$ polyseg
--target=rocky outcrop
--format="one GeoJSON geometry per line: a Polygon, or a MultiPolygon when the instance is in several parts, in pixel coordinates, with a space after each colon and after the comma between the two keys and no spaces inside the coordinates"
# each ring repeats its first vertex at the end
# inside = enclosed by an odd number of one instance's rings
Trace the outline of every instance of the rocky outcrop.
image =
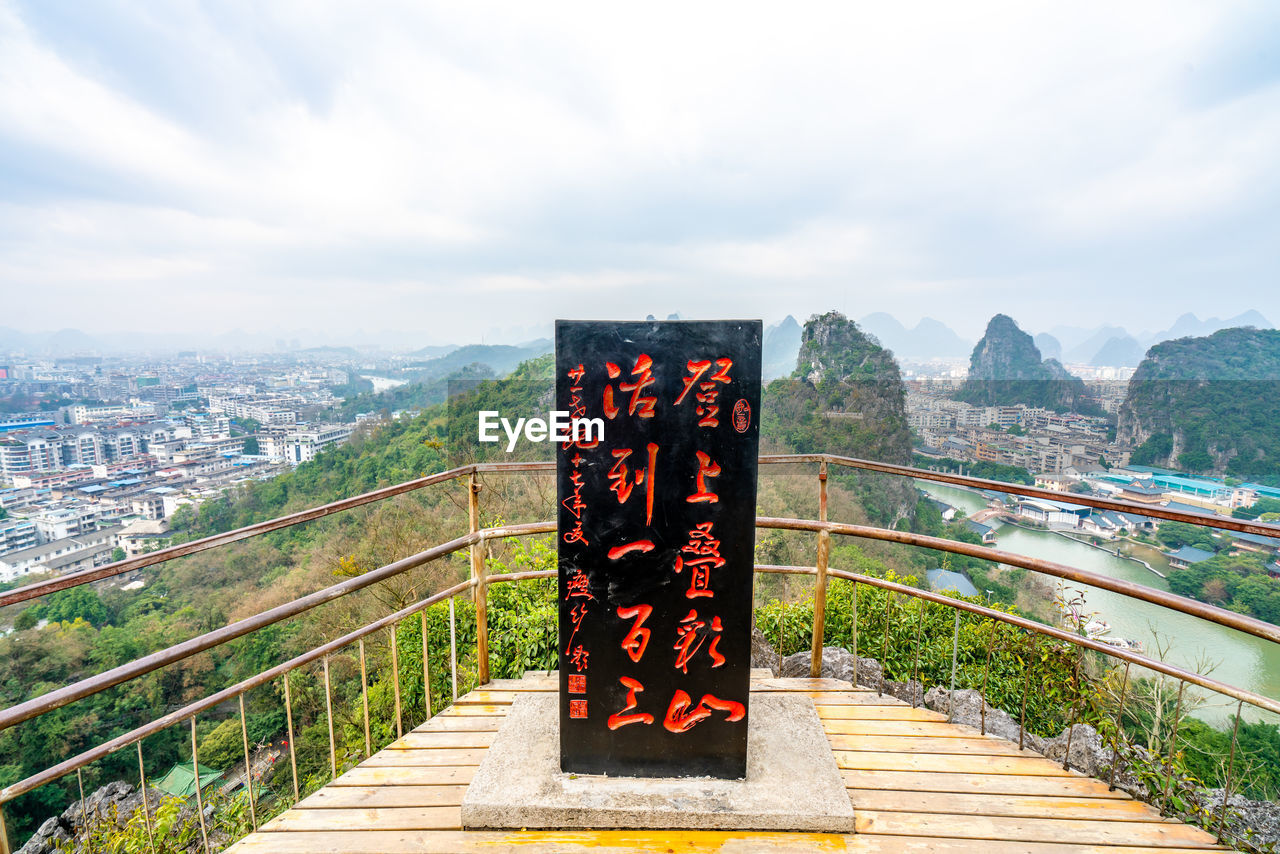
{"type": "Polygon", "coordinates": [[[1280,330],[1233,327],[1206,337],[1169,340],[1151,347],[1130,380],[1125,400],[1118,413],[1117,440],[1136,446],[1131,461],[1136,464],[1166,466],[1199,473],[1232,474],[1243,479],[1261,478],[1280,471],[1280,433],[1259,425],[1273,425],[1280,417],[1280,401],[1274,393],[1276,379],[1280,379],[1280,330]]]}
{"type": "MultiPolygon", "coordinates": [[[[892,354],[850,320],[836,311],[810,318],[804,326],[796,368],[791,377],[769,383],[763,396],[762,435],[798,453],[829,453],[903,465],[911,463],[912,441],[905,408],[905,390],[898,365],[892,354]]],[[[845,476],[872,520],[888,527],[913,514],[917,498],[913,485],[901,479],[869,473],[845,476]]]]}
{"type": "Polygon", "coordinates": [[[984,335],[972,351],[968,376],[956,395],[957,399],[979,406],[989,406],[1022,404],[1062,411],[1097,412],[1097,405],[1088,397],[1083,381],[1072,375],[1055,359],[1042,360],[1040,351],[1031,336],[1020,329],[1012,318],[998,313],[990,321],[984,335]]]}

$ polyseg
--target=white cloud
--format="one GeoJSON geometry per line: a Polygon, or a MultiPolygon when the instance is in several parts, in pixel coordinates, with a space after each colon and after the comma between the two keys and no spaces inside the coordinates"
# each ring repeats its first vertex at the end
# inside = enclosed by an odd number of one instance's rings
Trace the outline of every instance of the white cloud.
{"type": "MultiPolygon", "coordinates": [[[[300,310],[292,295],[308,287],[343,307],[352,288],[369,304],[429,293],[431,309],[409,306],[400,315],[408,325],[447,322],[472,337],[490,325],[543,319],[573,310],[620,314],[716,312],[730,284],[740,313],[777,316],[831,307],[919,315],[920,294],[928,294],[940,314],[989,315],[982,292],[1055,322],[1061,314],[1009,282],[1055,281],[1085,296],[1080,315],[1095,318],[1094,292],[1115,309],[1142,310],[1099,272],[1149,252],[1152,277],[1190,251],[1199,259],[1255,253],[1257,269],[1274,268],[1275,250],[1218,245],[1225,221],[1261,207],[1277,190],[1280,92],[1274,85],[1206,104],[1186,96],[1201,69],[1232,60],[1229,34],[1260,7],[1182,3],[1082,4],[651,4],[641,8],[599,4],[283,4],[253,7],[121,3],[100,41],[74,41],[37,10],[0,4],[0,141],[32,160],[0,167],[24,191],[0,208],[0,283],[16,324],[43,325],[48,305],[27,283],[60,286],[71,321],[83,325],[164,318],[164,305],[113,314],[106,300],[141,299],[165,280],[179,293],[249,287],[265,328],[300,310]],[[481,294],[500,317],[480,320],[461,295],[481,294]],[[156,67],[138,70],[134,56],[155,57],[156,67]]],[[[1213,294],[1280,315],[1274,297],[1246,278],[1213,294]]],[[[256,317],[214,309],[208,324],[253,327],[256,317]]],[[[346,322],[324,306],[299,324],[346,322]]],[[[1209,297],[1189,286],[1187,301],[1209,297]]]]}

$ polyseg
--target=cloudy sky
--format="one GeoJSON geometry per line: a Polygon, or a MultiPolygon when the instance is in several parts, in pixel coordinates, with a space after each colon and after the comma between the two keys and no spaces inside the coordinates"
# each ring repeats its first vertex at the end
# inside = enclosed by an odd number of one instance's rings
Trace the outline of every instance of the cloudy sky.
{"type": "Polygon", "coordinates": [[[1267,2],[690,4],[390,3],[0,0],[0,325],[26,330],[317,330],[340,338],[353,330],[421,330],[424,342],[467,341],[560,317],[801,317],[833,307],[855,317],[886,310],[909,324],[930,315],[975,338],[992,312],[1005,311],[1034,332],[1064,323],[1162,330],[1183,312],[1226,317],[1253,308],[1280,323],[1280,4],[1267,2]]]}

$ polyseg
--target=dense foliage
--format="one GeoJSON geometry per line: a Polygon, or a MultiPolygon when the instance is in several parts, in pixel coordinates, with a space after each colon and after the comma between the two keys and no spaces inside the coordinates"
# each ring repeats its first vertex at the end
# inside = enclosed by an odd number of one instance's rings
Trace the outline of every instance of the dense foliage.
{"type": "MultiPolygon", "coordinates": [[[[766,387],[762,401],[761,437],[795,453],[827,453],[905,465],[911,461],[911,436],[905,413],[905,392],[898,366],[892,355],[854,323],[836,312],[811,318],[804,326],[797,367],[791,378],[777,379],[766,387]]],[[[916,499],[912,486],[903,480],[869,473],[843,474],[836,476],[856,492],[872,520],[889,526],[910,518],[916,499]]]]}
{"type": "Polygon", "coordinates": [[[1263,559],[1254,554],[1229,555],[1219,554],[1213,558],[1170,573],[1168,580],[1170,588],[1173,592],[1244,613],[1272,623],[1280,624],[1280,579],[1271,577],[1266,570],[1263,559]]]}

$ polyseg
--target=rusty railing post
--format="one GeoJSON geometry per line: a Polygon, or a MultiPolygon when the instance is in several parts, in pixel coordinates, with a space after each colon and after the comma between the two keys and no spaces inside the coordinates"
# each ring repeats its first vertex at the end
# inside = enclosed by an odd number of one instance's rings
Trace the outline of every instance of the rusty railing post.
{"type": "MultiPolygon", "coordinates": [[[[140,790],[142,795],[144,818],[148,839],[149,850],[155,854],[155,842],[149,803],[142,748],[142,738],[136,742],[140,773],[140,790]]],[[[0,818],[0,834],[2,834],[3,823],[0,818]]],[[[0,850],[3,850],[3,842],[0,840],[0,850]]]]}
{"type": "Polygon", "coordinates": [[[852,625],[853,669],[853,684],[856,690],[858,685],[859,673],[858,628],[858,587],[856,581],[852,583],[852,589],[851,593],[852,599],[852,625]]]}
{"type": "Polygon", "coordinates": [[[428,627],[426,609],[419,611],[420,615],[422,642],[425,719],[424,722],[432,718],[428,640],[428,627]]]}
{"type": "Polygon", "coordinates": [[[204,814],[204,805],[199,772],[196,719],[194,714],[190,719],[193,771],[199,823],[205,854],[211,854],[206,824],[204,814]]]}
{"type": "Polygon", "coordinates": [[[1239,726],[1242,710],[1243,701],[1241,700],[1238,705],[1234,723],[1227,774],[1223,791],[1223,799],[1218,820],[1217,836],[1221,842],[1223,828],[1226,820],[1229,799],[1231,792],[1239,726]]]}
{"type": "Polygon", "coordinates": [[[9,839],[7,826],[4,814],[4,805],[0,803],[0,854],[12,854],[12,851],[9,839]]]}
{"type": "Polygon", "coordinates": [[[817,572],[814,595],[813,623],[810,674],[813,679],[821,676],[828,578],[827,574],[830,543],[830,533],[824,530],[819,532],[817,554],[817,572]]]}
{"type": "Polygon", "coordinates": [[[450,596],[449,601],[450,637],[450,653],[451,675],[452,699],[456,701],[458,693],[457,676],[456,623],[454,597],[450,596]]]}
{"type": "Polygon", "coordinates": [[[329,657],[327,654],[323,659],[323,677],[325,693],[326,715],[328,727],[329,747],[331,770],[331,780],[336,778],[336,749],[331,692],[329,657]]]}
{"type": "Polygon", "coordinates": [[[82,824],[85,834],[87,851],[92,852],[92,840],[87,813],[87,801],[84,793],[82,768],[76,768],[80,799],[82,824]]]}
{"type": "MultiPolygon", "coordinates": [[[[912,669],[911,682],[919,681],[921,698],[924,692],[922,681],[918,680],[918,669],[920,650],[922,643],[922,634],[926,601],[917,598],[918,613],[917,630],[912,669]]],[[[914,685],[910,688],[912,696],[912,707],[917,708],[916,693],[914,685]]]]}
{"type": "Polygon", "coordinates": [[[883,696],[883,691],[887,676],[887,655],[889,643],[890,621],[890,608],[892,600],[892,592],[885,589],[885,619],[882,648],[881,667],[881,674],[878,689],[878,696],[883,696]]]}
{"type": "Polygon", "coordinates": [[[372,756],[371,747],[370,718],[368,696],[368,688],[366,658],[364,639],[360,638],[358,642],[358,647],[360,663],[362,693],[363,721],[366,759],[372,756]]]}
{"type": "Polygon", "coordinates": [[[998,624],[993,618],[991,625],[980,693],[980,733],[985,736],[985,709],[987,705],[986,693],[991,661],[998,624]]]}
{"type": "Polygon", "coordinates": [[[1166,779],[1163,794],[1162,813],[1170,807],[1172,794],[1171,789],[1176,753],[1176,742],[1179,725],[1185,681],[1179,679],[1179,690],[1176,703],[1166,769],[1166,779]]]}
{"type": "Polygon", "coordinates": [[[1123,722],[1124,706],[1129,678],[1130,662],[1126,661],[1122,684],[1116,716],[1116,739],[1113,749],[1113,755],[1109,777],[1109,791],[1114,790],[1116,773],[1119,762],[1119,755],[1120,743],[1123,736],[1123,722]]]}
{"type": "Polygon", "coordinates": [[[393,679],[393,691],[395,712],[396,734],[398,739],[403,737],[403,724],[401,706],[400,678],[398,660],[398,647],[396,626],[394,624],[389,627],[391,638],[391,648],[393,679]]]}
{"type": "Polygon", "coordinates": [[[287,724],[287,732],[294,798],[296,804],[300,799],[300,791],[296,758],[296,752],[289,680],[289,674],[287,673],[283,676],[287,724]]]}
{"type": "Polygon", "coordinates": [[[954,609],[954,618],[953,647],[952,649],[950,683],[948,699],[948,723],[953,719],[954,697],[956,688],[958,649],[958,639],[960,627],[960,609],[954,609]]]}
{"type": "MultiPolygon", "coordinates": [[[[830,533],[824,530],[819,532],[816,559],[817,574],[815,583],[810,674],[813,679],[821,676],[822,659],[825,625],[825,612],[827,593],[827,577],[830,543],[830,533]]],[[[828,466],[824,460],[820,465],[818,476],[819,484],[819,522],[828,522],[828,496],[827,492],[828,466]]]]}
{"type": "MultiPolygon", "coordinates": [[[[482,685],[490,682],[487,621],[487,575],[484,554],[484,542],[475,542],[470,547],[471,578],[473,583],[473,600],[475,605],[477,636],[478,682],[482,685]]],[[[470,476],[468,499],[470,532],[474,534],[479,530],[479,494],[482,488],[474,471],[470,476]]]]}
{"type": "Polygon", "coordinates": [[[242,728],[242,734],[245,763],[245,784],[249,794],[249,801],[252,826],[256,832],[258,826],[256,811],[256,796],[253,790],[251,759],[247,734],[247,719],[244,701],[244,693],[238,697],[242,728]]]}

